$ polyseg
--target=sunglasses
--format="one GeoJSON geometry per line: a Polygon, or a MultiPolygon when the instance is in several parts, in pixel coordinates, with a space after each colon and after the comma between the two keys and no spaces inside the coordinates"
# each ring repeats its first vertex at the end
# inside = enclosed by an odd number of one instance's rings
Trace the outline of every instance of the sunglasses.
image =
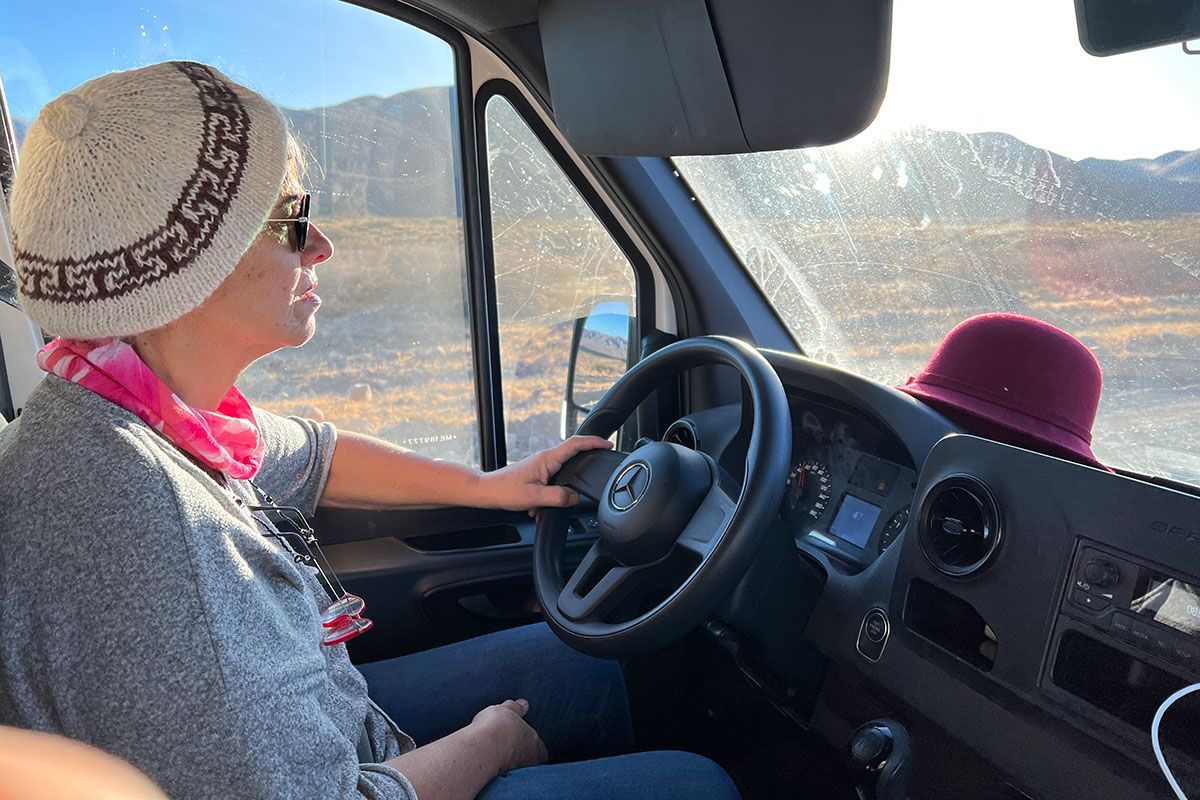
{"type": "Polygon", "coordinates": [[[298,253],[304,251],[307,239],[309,227],[309,214],[311,195],[306,191],[301,200],[298,217],[285,218],[269,218],[264,222],[287,222],[294,223],[295,244],[298,253]]]}

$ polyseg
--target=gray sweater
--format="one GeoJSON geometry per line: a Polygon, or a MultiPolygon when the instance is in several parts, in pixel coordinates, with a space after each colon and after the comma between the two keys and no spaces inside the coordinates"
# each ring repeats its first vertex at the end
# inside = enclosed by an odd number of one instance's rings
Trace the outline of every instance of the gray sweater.
{"type": "MultiPolygon", "coordinates": [[[[19,420],[0,431],[0,723],[66,735],[115,754],[141,768],[173,798],[416,798],[405,776],[380,763],[412,748],[412,743],[368,698],[365,682],[341,646],[321,647],[319,611],[329,600],[312,574],[289,556],[234,499],[233,491],[254,504],[253,493],[241,481],[224,488],[134,415],[70,382],[48,375],[30,397],[19,420]],[[359,750],[370,751],[372,763],[360,763],[359,750]]],[[[333,426],[256,411],[267,452],[256,482],[283,504],[313,513],[327,477],[336,437],[333,426]]]]}

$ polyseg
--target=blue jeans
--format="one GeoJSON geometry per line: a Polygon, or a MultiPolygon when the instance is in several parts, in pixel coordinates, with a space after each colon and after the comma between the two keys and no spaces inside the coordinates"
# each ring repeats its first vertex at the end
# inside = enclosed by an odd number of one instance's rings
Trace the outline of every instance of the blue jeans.
{"type": "Polygon", "coordinates": [[[624,800],[639,796],[667,800],[738,800],[738,794],[726,772],[706,758],[683,752],[628,753],[634,744],[624,677],[618,662],[596,659],[576,652],[561,642],[545,624],[512,629],[408,656],[361,665],[373,700],[422,746],[467,725],[480,709],[509,699],[526,698],[531,704],[526,720],[539,733],[549,752],[550,764],[515,770],[489,783],[478,800],[624,800]]]}

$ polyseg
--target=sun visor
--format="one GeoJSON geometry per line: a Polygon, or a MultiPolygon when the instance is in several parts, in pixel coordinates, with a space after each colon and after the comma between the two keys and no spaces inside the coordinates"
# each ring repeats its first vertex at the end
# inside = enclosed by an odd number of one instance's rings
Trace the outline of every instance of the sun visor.
{"type": "Polygon", "coordinates": [[[751,152],[833,144],[863,131],[876,114],[886,89],[891,25],[891,0],[544,0],[539,6],[539,26],[556,123],[579,153],[608,156],[662,156],[751,152]]]}

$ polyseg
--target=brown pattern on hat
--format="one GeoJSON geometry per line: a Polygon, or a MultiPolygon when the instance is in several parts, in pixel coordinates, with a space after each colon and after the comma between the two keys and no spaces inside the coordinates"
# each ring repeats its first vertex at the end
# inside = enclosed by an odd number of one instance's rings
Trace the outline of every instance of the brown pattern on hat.
{"type": "Polygon", "coordinates": [[[197,86],[203,111],[202,138],[197,164],[162,227],[128,247],[83,258],[49,260],[21,251],[15,242],[16,258],[21,263],[21,293],[30,299],[76,304],[119,297],[184,270],[209,246],[240,187],[249,151],[250,116],[237,94],[207,66],[190,62],[179,62],[175,65],[197,86]]]}

